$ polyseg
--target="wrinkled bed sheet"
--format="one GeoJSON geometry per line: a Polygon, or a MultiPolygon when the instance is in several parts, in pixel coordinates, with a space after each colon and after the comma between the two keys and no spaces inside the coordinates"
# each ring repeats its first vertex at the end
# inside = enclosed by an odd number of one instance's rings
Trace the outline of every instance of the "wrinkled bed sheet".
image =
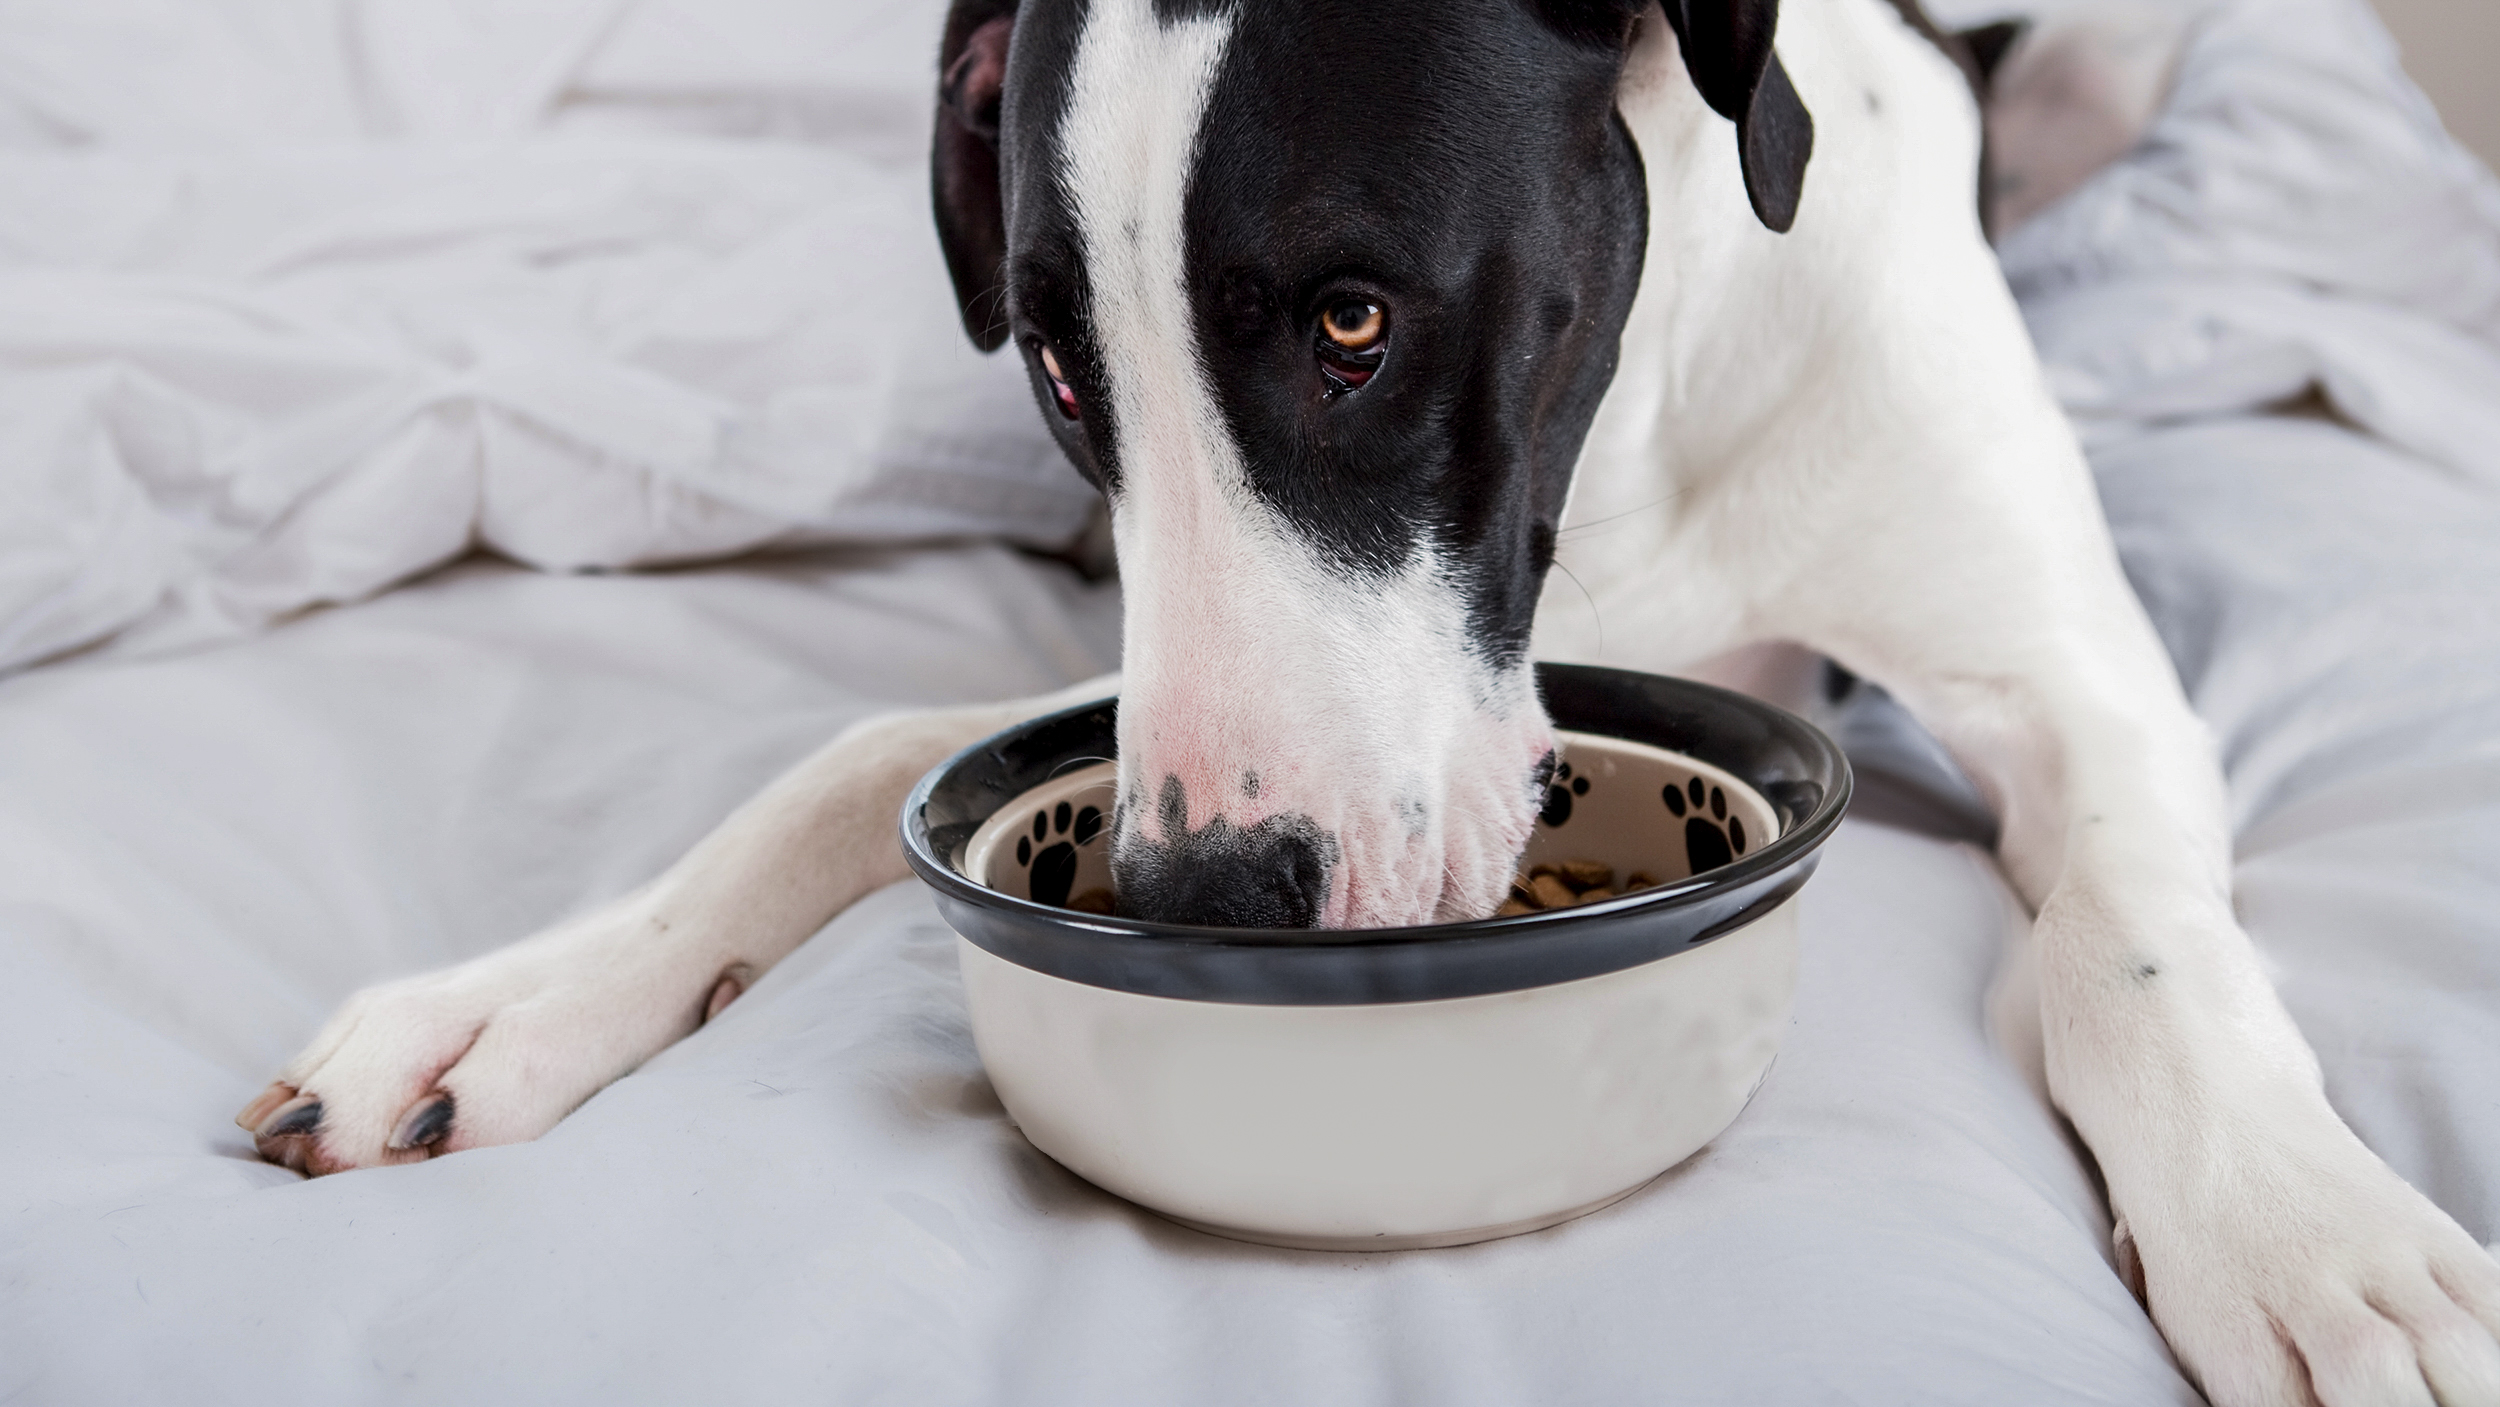
{"type": "MultiPolygon", "coordinates": [[[[601,1094],[540,1142],[310,1183],[257,1163],[227,1118],[349,989],[484,950],[650,875],[776,770],[869,709],[1031,691],[1093,674],[1117,657],[1117,591],[999,546],[837,552],[648,575],[553,577],[477,562],[237,644],[58,662],[0,683],[0,1403],[239,1402],[1568,1402],[2193,1403],[2195,1397],[2112,1272],[2090,1170],[1983,1030],[1982,996],[2019,912],[1986,858],[1968,848],[1852,821],[1806,894],[1797,1017],[1771,1081],[1714,1146],[1614,1210],[1535,1236],[1451,1251],[1345,1257],[1244,1247],[1182,1230],[1088,1188],[1026,1146],[989,1093],[965,1030],[948,935],[910,884],[857,905],[703,1031],[601,1094]]],[[[2347,0],[2262,0],[2205,19],[2155,139],[2006,250],[2064,389],[2078,396],[2121,551],[2219,741],[2233,784],[2241,908],[2361,1135],[2484,1241],[2500,1235],[2500,503],[2500,441],[2423,438],[2500,402],[2500,377],[2416,375],[2407,347],[2459,369],[2494,349],[2487,313],[2381,268],[2298,262],[2301,226],[2363,179],[2448,223],[2424,248],[2464,270],[2500,248],[2489,181],[2421,123],[2372,23],[2347,0]],[[2302,298],[2412,333],[2299,338],[2265,301],[2302,298]],[[2095,283],[2156,309],[2141,344],[2093,303],[2095,283]],[[2286,67],[2305,82],[2198,86],[2225,61],[2286,67]],[[2213,275],[2273,248],[2246,284],[2213,275]]]]}
{"type": "Polygon", "coordinates": [[[2133,1302],[2105,1266],[2088,1176],[1980,1030],[1976,1010],[2010,910],[1991,868],[1976,853],[1875,828],[1850,828],[1807,895],[1805,989],[1778,1072],[1740,1124],[1704,1155],[1616,1210],[1549,1234],[1460,1251],[1369,1257],[1265,1251],[1186,1232],[1090,1189],[1025,1145],[991,1095],[964,1027],[951,938],[915,884],[884,891],[845,915],[701,1033],[600,1095],[540,1142],[311,1184],[255,1161],[228,1116],[353,985],[478,952],[653,872],[779,767],[870,707],[1040,688],[1090,674],[1114,657],[1117,595],[994,548],[617,578],[559,579],[479,566],[231,648],[185,658],[44,670],[0,688],[0,983],[15,1010],[0,1035],[0,1401],[193,1401],[1516,1402],[1895,1396],[1913,1382],[1977,1403],[2044,1380],[2074,1400],[2136,1403],[2184,1397],[2133,1302]]]}

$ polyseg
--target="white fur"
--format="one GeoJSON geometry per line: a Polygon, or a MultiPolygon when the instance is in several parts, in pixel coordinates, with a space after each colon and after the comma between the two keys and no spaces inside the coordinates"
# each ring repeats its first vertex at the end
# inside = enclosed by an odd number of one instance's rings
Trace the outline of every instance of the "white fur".
{"type": "MultiPolygon", "coordinates": [[[[1540,654],[1664,669],[1764,639],[1801,642],[1888,686],[1949,744],[2001,809],[2004,864],[2032,909],[2045,1084],[2106,1172],[2125,1264],[2140,1264],[2151,1311],[2183,1362],[2218,1403],[2500,1404],[2500,1267],[2350,1134],[2233,916],[2221,782],[2210,745],[2118,567],[2081,453],[2050,395],[1972,211],[1978,125],[1957,74],[1880,0],[1785,0],[1778,49],[1818,127],[1796,229],[1769,234],[1746,206],[1729,126],[1701,104],[1661,23],[1647,24],[1620,96],[1648,172],[1653,241],[1615,382],[1585,449],[1558,579],[1538,623],[1540,654]]],[[[1224,21],[1158,28],[1144,0],[1097,0],[1079,58],[1065,178],[1081,210],[1129,476],[1116,524],[1131,607],[1122,757],[1189,779],[1192,825],[1216,811],[1255,820],[1230,771],[1261,771],[1260,807],[1327,808],[1352,785],[1377,814],[1322,816],[1352,836],[1328,917],[1380,922],[1488,900],[1455,867],[1507,864],[1514,838],[1469,820],[1468,799],[1544,726],[1531,701],[1466,670],[1452,594],[1429,557],[1380,584],[1332,574],[1250,495],[1191,348],[1180,278],[1179,191],[1224,21]],[[1385,823],[1421,796],[1439,833],[1418,838],[1385,823]]],[[[900,875],[889,820],[909,780],[952,748],[1048,701],[879,724],[847,735],[779,783],[657,883],[605,913],[462,968],[361,996],[286,1076],[329,1108],[314,1167],[393,1161],[384,1141],[410,1103],[438,1085],[460,1096],[455,1147],[534,1136],[598,1086],[693,1026],[723,970],[763,968],[869,886],[900,875]]]]}
{"type": "Polygon", "coordinates": [[[1538,653],[1666,669],[1758,639],[1799,641],[1888,686],[1953,749],[2000,808],[2006,869],[2032,908],[2046,1085],[2098,1158],[2157,1323],[2217,1403],[2500,1403],[2500,1271],[2465,1234],[2361,1145],[2326,1103],[2316,1065],[2233,917],[2222,783],[2209,741],[2121,573],[2074,436],[2053,401],[1972,210],[1978,124],[1954,70],[1875,0],[1786,0],[1778,48],[1817,124],[1817,146],[1795,230],[1772,236],[1746,210],[1732,143],[1683,75],[1670,38],[1654,26],[1626,76],[1621,105],[1647,159],[1654,238],[1616,381],[1584,456],[1561,560],[1580,584],[1549,584],[1538,653]]]}
{"type": "Polygon", "coordinates": [[[1492,671],[1470,649],[1464,599],[1428,549],[1390,578],[1351,577],[1327,564],[1254,492],[1200,362],[1185,283],[1183,209],[1201,110],[1230,28],[1226,18],[1159,26],[1147,0],[1097,0],[1080,42],[1061,131],[1061,185],[1078,217],[1123,470],[1112,518],[1128,606],[1120,739],[1123,844],[1162,839],[1155,803],[1166,777],[1181,779],[1193,830],[1220,815],[1245,828],[1272,814],[1305,814],[1336,841],[1337,854],[1320,920],[1327,926],[1387,926],[1490,911],[1505,888],[1531,818],[1529,777],[1554,741],[1526,670],[1492,671]]]}

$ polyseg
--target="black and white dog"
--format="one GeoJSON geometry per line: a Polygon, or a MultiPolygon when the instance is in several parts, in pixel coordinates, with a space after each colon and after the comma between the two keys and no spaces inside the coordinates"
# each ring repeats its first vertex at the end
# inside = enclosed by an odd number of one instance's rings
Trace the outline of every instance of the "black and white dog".
{"type": "Polygon", "coordinates": [[[1529,832],[1554,743],[1527,666],[1532,654],[1670,670],[1766,641],[1802,644],[1889,688],[1953,749],[1999,813],[2003,865],[2031,906],[2046,1084],[2106,1173],[2121,1263],[2184,1363],[2220,1403],[2500,1403],[2500,1267],[2348,1132],[2234,916],[2222,786],[2209,743],[2118,567],[2077,442],[2052,399],[1974,211],[1980,124],[1965,76],[1902,0],[1364,0],[959,0],[945,30],[934,172],[940,230],[973,339],[1024,357],[1044,419],[1109,502],[1126,600],[1125,678],[1016,704],[880,720],[852,730],[763,793],[662,878],[606,908],[463,967],[362,992],[242,1117],[265,1155],[314,1174],[529,1138],[702,1021],[854,898],[904,876],[892,822],[906,788],[943,754],[1018,717],[1119,688],[1121,783],[1114,861],[1124,910],[1231,924],[1365,926],[1478,916],[1496,906],[1529,832]],[[1610,523],[1573,554],[1578,590],[1538,607],[1564,521],[1610,523]]]}

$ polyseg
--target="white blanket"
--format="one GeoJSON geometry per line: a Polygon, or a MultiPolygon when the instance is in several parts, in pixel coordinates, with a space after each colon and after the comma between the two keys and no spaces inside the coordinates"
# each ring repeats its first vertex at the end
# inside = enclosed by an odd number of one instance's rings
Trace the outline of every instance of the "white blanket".
{"type": "Polygon", "coordinates": [[[936,6],[530,0],[526,3],[30,0],[0,14],[0,355],[0,672],[142,626],[132,645],[223,636],[320,602],[354,600],[479,545],[546,569],[610,567],[719,556],[761,545],[971,535],[1063,542],[1081,527],[1092,500],[1030,412],[1015,357],[982,357],[961,336],[927,211],[925,153],[936,6]]]}
{"type": "MultiPolygon", "coordinates": [[[[994,546],[818,555],[665,574],[563,577],[480,563],[220,649],[58,662],[0,682],[0,1403],[248,1402],[1477,1403],[1568,1402],[2193,1403],[2115,1274],[2088,1168],[1983,1032],[1980,1001],[2015,910],[1993,867],[1972,851],[1852,821],[1807,892],[1797,1020],[1761,1097],[1709,1150],[1618,1208],[1544,1234],[1462,1250],[1342,1257],[1248,1248],[1183,1231],[1084,1186],[1025,1145],[979,1075],[942,926],[909,883],[848,912],[705,1030],[601,1094],[540,1142],[308,1183],[257,1162],[227,1118],[349,989],[484,950],[652,874],[765,778],[870,707],[1031,691],[1100,670],[1117,655],[1117,592],[994,546]]],[[[2488,441],[2442,459],[2339,391],[2386,376],[2427,396],[2414,433],[2500,401],[2500,383],[2424,380],[2401,337],[2310,339],[2326,395],[2274,415],[2283,379],[2222,396],[2224,352],[2300,329],[2262,320],[2264,298],[2359,309],[2427,340],[2491,346],[2490,328],[2433,307],[2406,263],[2490,249],[2481,177],[2417,122],[2359,0],[2261,0],[2205,21],[2155,142],[2008,250],[2066,387],[2079,390],[2120,548],[2224,751],[2238,815],[2240,906],[2362,1136],[2482,1239],[2500,1230],[2500,689],[2500,507],[2488,441]],[[2276,192],[2356,185],[2452,220],[2444,241],[2391,253],[2276,192]],[[2095,292],[2151,315],[2134,342],[2095,292]]]]}
{"type": "Polygon", "coordinates": [[[2457,477],[2500,486],[2500,181],[2443,132],[2430,105],[2402,74],[2393,44],[2366,6],[2347,0],[2228,0],[2195,20],[2193,50],[2142,149],[2003,241],[2001,256],[2062,400],[2092,442],[2152,424],[2275,407],[2317,391],[2337,415],[2457,477]]]}

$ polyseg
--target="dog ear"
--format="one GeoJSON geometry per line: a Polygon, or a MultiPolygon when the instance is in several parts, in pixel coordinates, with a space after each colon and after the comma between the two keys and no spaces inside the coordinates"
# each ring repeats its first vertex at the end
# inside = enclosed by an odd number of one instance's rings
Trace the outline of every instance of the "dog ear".
{"type": "Polygon", "coordinates": [[[2017,40],[2030,28],[2030,21],[2023,18],[2012,18],[1954,32],[1953,37],[1961,42],[1970,55],[1983,85],[1992,83],[1997,71],[2017,40]]]}
{"type": "Polygon", "coordinates": [[[1785,233],[1793,224],[1812,147],[1814,125],[1773,49],[1778,0],[1662,0],[1664,13],[1677,34],[1688,70],[1708,105],[1737,124],[1743,175],[1751,205],[1764,226],[1785,233]]]}
{"type": "Polygon", "coordinates": [[[1650,0],[1530,0],[1530,9],[1553,31],[1575,42],[1602,48],[1624,49],[1635,22],[1649,7],[1650,0]]]}
{"type": "Polygon", "coordinates": [[[937,228],[967,334],[982,351],[993,351],[1005,341],[1007,324],[1002,306],[1006,241],[1000,172],[999,116],[1017,0],[954,0],[941,43],[936,116],[931,159],[932,190],[937,228]]]}

